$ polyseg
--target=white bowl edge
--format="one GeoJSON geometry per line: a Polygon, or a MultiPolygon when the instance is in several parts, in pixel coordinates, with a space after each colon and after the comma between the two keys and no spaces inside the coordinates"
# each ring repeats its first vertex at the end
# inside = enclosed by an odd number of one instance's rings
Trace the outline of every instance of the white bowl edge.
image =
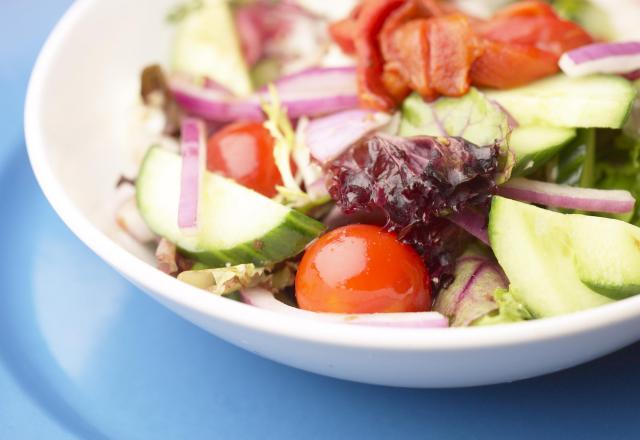
{"type": "MultiPolygon", "coordinates": [[[[25,108],[25,130],[29,156],[37,179],[45,195],[59,216],[84,243],[109,264],[161,302],[202,327],[252,351],[282,362],[319,373],[363,382],[405,386],[464,386],[514,380],[563,368],[597,357],[634,341],[640,337],[640,296],[598,308],[570,315],[498,327],[421,330],[368,328],[317,322],[279,315],[205,293],[165,275],[126,251],[87,219],[68,194],[50,165],[47,152],[49,145],[43,134],[43,117],[40,100],[47,85],[47,73],[55,63],[62,42],[72,34],[73,28],[100,0],[80,0],[73,5],[56,27],[40,54],[31,78],[25,108]],[[511,350],[518,352],[526,348],[552,343],[565,344],[574,337],[594,335],[599,332],[610,335],[610,346],[604,341],[580,355],[570,352],[557,362],[547,362],[544,368],[505,372],[501,375],[485,373],[474,377],[444,377],[440,380],[426,377],[395,378],[380,371],[371,373],[340,369],[340,358],[333,362],[315,365],[284,352],[272,352],[264,348],[265,338],[274,338],[281,343],[287,342],[299,349],[305,345],[314,350],[325,350],[347,356],[352,352],[358,356],[386,354],[402,361],[405,355],[417,355],[416,360],[427,354],[446,363],[449,355],[467,355],[470,363],[478,352],[485,352],[484,356],[505,356],[511,350]],[[612,336],[608,330],[623,329],[627,334],[612,336]]],[[[394,359],[384,359],[392,364],[394,359]]],[[[360,365],[352,359],[351,364],[360,365]]]]}

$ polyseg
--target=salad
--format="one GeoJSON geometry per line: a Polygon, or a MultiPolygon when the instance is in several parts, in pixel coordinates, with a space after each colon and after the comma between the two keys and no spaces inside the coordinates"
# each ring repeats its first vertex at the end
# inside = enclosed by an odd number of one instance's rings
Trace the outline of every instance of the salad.
{"type": "Polygon", "coordinates": [[[618,11],[601,1],[503,1],[373,0],[324,2],[283,0],[198,0],[185,3],[168,12],[168,25],[175,30],[169,66],[149,65],[141,72],[141,112],[146,130],[153,134],[135,171],[118,183],[135,189],[135,197],[118,209],[117,223],[135,239],[154,249],[159,269],[205,291],[274,311],[338,323],[417,328],[494,325],[568,314],[640,294],[640,163],[640,102],[636,98],[640,75],[640,41],[633,40],[618,11]]]}

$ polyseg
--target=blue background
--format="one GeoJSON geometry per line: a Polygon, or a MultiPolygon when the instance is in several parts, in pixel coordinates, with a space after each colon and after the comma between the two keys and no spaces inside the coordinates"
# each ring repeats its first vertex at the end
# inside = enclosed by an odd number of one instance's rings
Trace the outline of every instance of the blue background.
{"type": "Polygon", "coordinates": [[[383,388],[338,381],[284,367],[242,351],[186,323],[137,290],[99,260],[65,228],[40,193],[28,164],[22,131],[22,105],[28,77],[39,48],[57,19],[71,2],[67,0],[1,0],[0,15],[0,231],[4,231],[0,247],[0,439],[114,438],[118,439],[345,438],[520,439],[584,438],[637,439],[640,416],[640,344],[600,360],[565,372],[523,382],[483,388],[432,391],[383,388]]]}

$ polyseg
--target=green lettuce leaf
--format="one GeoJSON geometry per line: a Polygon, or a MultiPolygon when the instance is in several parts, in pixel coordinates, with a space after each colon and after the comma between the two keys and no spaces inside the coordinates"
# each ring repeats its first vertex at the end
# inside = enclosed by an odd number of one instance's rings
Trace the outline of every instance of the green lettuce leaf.
{"type": "Polygon", "coordinates": [[[525,306],[518,302],[510,291],[506,289],[499,289],[494,292],[494,299],[498,306],[497,309],[475,321],[470,325],[475,326],[483,326],[513,323],[533,319],[532,314],[527,310],[525,306]]]}
{"type": "Polygon", "coordinates": [[[329,202],[331,198],[326,194],[302,191],[301,182],[305,183],[306,187],[311,188],[312,184],[323,176],[322,168],[311,160],[310,152],[304,141],[302,134],[307,121],[303,119],[299,122],[298,132],[294,131],[292,124],[288,117],[286,109],[282,105],[275,86],[269,84],[270,100],[262,103],[262,108],[268,119],[264,124],[274,139],[274,157],[276,165],[282,177],[283,185],[275,187],[278,192],[277,201],[291,207],[304,211],[329,202]],[[291,165],[292,159],[296,164],[298,171],[294,176],[291,165]]]}
{"type": "Polygon", "coordinates": [[[435,303],[433,309],[449,318],[451,326],[467,326],[481,318],[497,311],[499,306],[494,299],[494,292],[507,288],[507,281],[503,271],[489,252],[473,246],[456,261],[455,276],[453,283],[439,293],[435,303]]]}
{"type": "Polygon", "coordinates": [[[178,279],[191,285],[208,291],[214,294],[221,295],[228,295],[241,289],[260,286],[276,291],[283,289],[294,284],[296,266],[291,263],[287,263],[282,266],[275,269],[264,267],[257,267],[252,264],[244,264],[220,268],[194,270],[182,272],[178,275],[178,279]]]}
{"type": "Polygon", "coordinates": [[[402,106],[402,118],[399,131],[400,136],[447,136],[460,137],[476,145],[481,146],[496,144],[500,146],[501,151],[500,172],[496,179],[497,183],[503,183],[509,179],[515,163],[515,156],[509,149],[509,136],[511,131],[508,117],[504,110],[475,88],[471,88],[464,96],[455,98],[443,97],[431,102],[426,102],[419,94],[415,93],[406,98],[402,106]]]}
{"type": "Polygon", "coordinates": [[[489,145],[495,142],[506,144],[510,129],[508,118],[504,111],[475,88],[471,88],[467,94],[458,98],[442,98],[430,103],[425,102],[420,95],[414,93],[404,101],[402,111],[402,120],[400,128],[400,135],[405,136],[427,135],[432,136],[456,136],[461,137],[479,146],[489,145]]]}

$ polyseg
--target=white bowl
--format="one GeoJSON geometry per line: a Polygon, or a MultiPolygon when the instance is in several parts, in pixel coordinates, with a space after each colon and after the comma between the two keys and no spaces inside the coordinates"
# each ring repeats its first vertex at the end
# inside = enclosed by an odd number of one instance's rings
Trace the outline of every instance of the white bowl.
{"type": "Polygon", "coordinates": [[[30,158],[40,185],[53,207],[74,233],[110,265],[154,298],[188,320],[216,335],[250,351],[285,364],[320,374],[367,383],[411,387],[456,387],[507,382],[552,372],[596,358],[640,339],[640,297],[567,316],[498,327],[423,330],[371,328],[325,323],[279,315],[205,293],[163,274],[153,267],[151,257],[132,247],[114,232],[112,212],[115,181],[126,161],[128,111],[136,100],[138,76],[144,64],[166,60],[172,30],[163,17],[176,0],[83,0],[75,3],[56,28],[43,49],[32,76],[26,107],[26,133],[30,158]]]}

